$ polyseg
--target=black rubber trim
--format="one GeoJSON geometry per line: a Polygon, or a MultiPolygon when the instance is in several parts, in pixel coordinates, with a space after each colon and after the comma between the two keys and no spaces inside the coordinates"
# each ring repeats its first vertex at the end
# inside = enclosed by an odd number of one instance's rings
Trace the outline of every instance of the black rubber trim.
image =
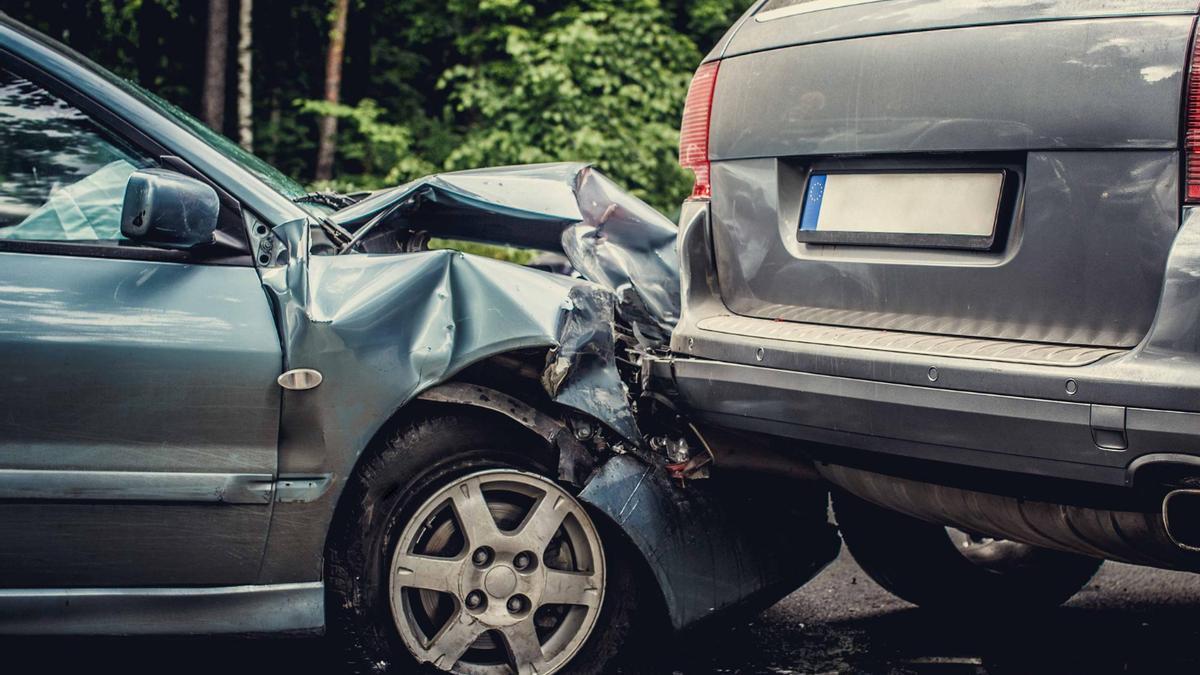
{"type": "Polygon", "coordinates": [[[78,243],[54,241],[0,240],[0,252],[6,252],[93,258],[118,259],[200,265],[250,267],[253,263],[249,256],[236,254],[230,256],[212,255],[199,259],[185,251],[153,248],[116,241],[109,243],[78,243]]]}

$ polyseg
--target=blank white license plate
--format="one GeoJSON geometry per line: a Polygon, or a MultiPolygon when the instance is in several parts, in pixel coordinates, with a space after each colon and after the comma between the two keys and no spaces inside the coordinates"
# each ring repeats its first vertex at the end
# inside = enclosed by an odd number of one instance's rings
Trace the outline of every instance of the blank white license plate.
{"type": "Polygon", "coordinates": [[[1004,184],[1004,173],[1000,171],[981,172],[897,173],[844,173],[814,174],[810,177],[800,224],[800,240],[823,243],[962,248],[990,248],[994,240],[1004,184]]]}

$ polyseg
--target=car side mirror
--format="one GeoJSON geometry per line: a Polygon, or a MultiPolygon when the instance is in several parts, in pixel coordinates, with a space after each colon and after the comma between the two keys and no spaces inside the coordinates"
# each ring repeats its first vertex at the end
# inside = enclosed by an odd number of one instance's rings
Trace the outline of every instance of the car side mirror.
{"type": "Polygon", "coordinates": [[[218,195],[212,187],[196,179],[163,169],[151,168],[134,171],[127,182],[121,216],[121,234],[131,240],[159,248],[186,249],[214,242],[220,206],[218,195]]]}

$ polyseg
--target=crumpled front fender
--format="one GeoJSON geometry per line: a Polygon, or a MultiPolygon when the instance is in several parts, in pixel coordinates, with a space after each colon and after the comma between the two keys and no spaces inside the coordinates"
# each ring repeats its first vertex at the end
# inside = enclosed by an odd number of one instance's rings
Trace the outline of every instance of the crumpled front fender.
{"type": "Polygon", "coordinates": [[[308,256],[307,251],[308,224],[299,221],[276,228],[291,253],[286,265],[262,271],[276,308],[288,369],[309,368],[323,372],[323,383],[311,390],[285,393],[281,462],[291,471],[331,470],[343,475],[380,425],[415,396],[478,361],[517,349],[544,348],[549,352],[547,387],[554,400],[597,419],[633,443],[641,439],[615,364],[612,292],[589,282],[449,250],[390,255],[308,256]],[[330,455],[349,451],[340,466],[329,467],[330,455]],[[306,458],[319,466],[296,466],[306,458]]]}

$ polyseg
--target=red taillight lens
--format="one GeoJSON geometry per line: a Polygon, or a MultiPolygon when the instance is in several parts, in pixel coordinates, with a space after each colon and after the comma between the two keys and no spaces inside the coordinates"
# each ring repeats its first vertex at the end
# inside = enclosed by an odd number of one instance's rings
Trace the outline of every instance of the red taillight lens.
{"type": "Polygon", "coordinates": [[[1200,203],[1200,42],[1194,36],[1187,91],[1184,145],[1185,177],[1185,202],[1191,204],[1200,203]]]}
{"type": "Polygon", "coordinates": [[[709,134],[712,103],[720,61],[702,64],[697,70],[688,90],[681,126],[679,155],[681,167],[692,171],[695,175],[695,184],[691,198],[711,198],[709,150],[709,134]]]}

